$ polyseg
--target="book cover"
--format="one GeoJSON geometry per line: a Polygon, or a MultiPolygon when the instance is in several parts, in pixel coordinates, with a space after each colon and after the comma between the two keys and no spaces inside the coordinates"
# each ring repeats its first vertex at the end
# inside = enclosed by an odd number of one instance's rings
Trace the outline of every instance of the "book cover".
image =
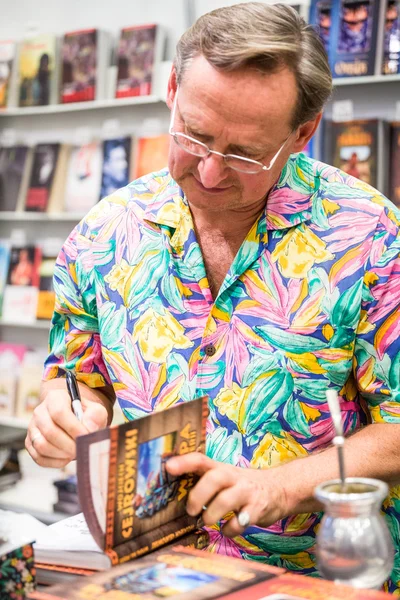
{"type": "Polygon", "coordinates": [[[114,600],[121,598],[135,600],[141,598],[148,600],[166,598],[173,600],[209,600],[222,597],[227,593],[238,590],[246,590],[250,586],[276,577],[283,573],[283,569],[268,566],[257,562],[208,553],[181,546],[174,546],[105,572],[88,577],[82,577],[74,581],[74,585],[63,584],[52,587],[48,592],[35,592],[28,597],[38,600],[92,600],[103,598],[114,600]]]}
{"type": "Polygon", "coordinates": [[[378,39],[378,29],[381,7],[379,0],[332,0],[332,19],[329,49],[330,61],[333,77],[344,77],[373,75],[376,71],[378,39]]]}
{"type": "Polygon", "coordinates": [[[325,162],[329,163],[350,175],[368,183],[374,187],[378,187],[377,166],[379,131],[379,122],[376,120],[360,120],[356,121],[344,122],[336,123],[327,121],[325,131],[326,148],[325,153],[325,162]]]}
{"type": "Polygon", "coordinates": [[[331,20],[332,0],[312,0],[310,7],[309,23],[314,26],[320,37],[326,51],[328,53],[329,49],[329,45],[331,25],[331,20]]]}
{"type": "Polygon", "coordinates": [[[19,376],[21,372],[24,357],[27,349],[26,346],[19,344],[12,344],[4,342],[0,342],[0,415],[5,415],[9,416],[14,414],[16,395],[16,388],[19,376]]]}
{"type": "Polygon", "coordinates": [[[6,108],[9,102],[10,89],[12,77],[11,78],[15,56],[16,45],[14,41],[6,40],[8,41],[0,41],[0,108],[6,108]]]}
{"type": "Polygon", "coordinates": [[[245,591],[245,596],[241,591],[234,592],[221,596],[221,600],[299,600],[303,599],[310,600],[387,600],[394,597],[381,591],[365,589],[359,589],[352,587],[317,578],[287,573],[250,586],[245,591]]]}
{"type": "Polygon", "coordinates": [[[27,146],[19,145],[18,146],[6,147],[0,148],[0,211],[15,211],[19,209],[21,204],[21,197],[25,198],[27,187],[27,176],[25,176],[26,171],[30,169],[31,163],[30,154],[33,154],[27,146]]]}
{"type": "Polygon", "coordinates": [[[10,259],[10,243],[6,240],[0,240],[0,318],[2,315],[2,305],[9,267],[10,259]]]}
{"type": "Polygon", "coordinates": [[[394,204],[400,208],[400,132],[400,123],[392,123],[391,128],[390,153],[390,157],[389,194],[389,198],[394,204]]]}
{"type": "Polygon", "coordinates": [[[31,418],[34,410],[38,405],[40,401],[40,392],[43,370],[43,366],[45,358],[45,353],[41,351],[31,350],[25,353],[17,387],[16,402],[16,408],[15,413],[18,418],[27,420],[31,418]]]}
{"type": "Polygon", "coordinates": [[[41,257],[41,252],[40,248],[30,245],[22,247],[14,247],[11,249],[9,269],[4,293],[4,297],[2,311],[2,317],[4,322],[13,322],[30,323],[35,322],[39,281],[39,268],[41,257]]]}
{"type": "Polygon", "coordinates": [[[106,58],[107,50],[105,33],[97,29],[87,29],[72,32],[68,32],[64,35],[61,48],[62,60],[60,100],[61,103],[94,101],[100,97],[104,87],[107,64],[106,58]]]}
{"type": "Polygon", "coordinates": [[[163,32],[159,25],[153,24],[148,24],[121,29],[120,38],[117,51],[117,77],[115,97],[118,98],[149,95],[154,93],[154,85],[155,69],[157,65],[162,59],[164,40],[163,32]]]}
{"type": "Polygon", "coordinates": [[[67,170],[65,195],[64,198],[64,208],[65,212],[83,214],[90,210],[99,200],[102,174],[102,150],[100,144],[95,142],[85,145],[73,147],[70,154],[67,170]]]}
{"type": "Polygon", "coordinates": [[[51,34],[43,34],[24,40],[20,44],[18,76],[19,74],[19,106],[36,106],[47,105],[54,101],[54,92],[56,81],[55,65],[57,64],[56,55],[56,36],[51,34]]]}
{"type": "Polygon", "coordinates": [[[391,74],[396,74],[400,73],[400,0],[386,0],[384,24],[383,45],[384,43],[383,53],[382,74],[386,75],[391,74]]]}
{"type": "Polygon", "coordinates": [[[39,284],[38,301],[36,315],[36,319],[51,319],[53,315],[55,302],[55,293],[53,285],[53,277],[55,265],[57,257],[55,256],[43,256],[40,264],[39,273],[39,284]]]}
{"type": "Polygon", "coordinates": [[[171,138],[168,134],[162,134],[162,135],[151,137],[142,137],[137,140],[134,165],[134,179],[136,179],[151,172],[160,170],[168,166],[168,157],[171,138]]]}
{"type": "Polygon", "coordinates": [[[100,195],[101,199],[111,194],[120,188],[125,186],[129,183],[130,179],[131,151],[131,137],[122,137],[114,139],[106,140],[103,143],[103,156],[102,175],[100,195]]]}
{"type": "Polygon", "coordinates": [[[34,152],[32,170],[25,202],[25,211],[46,212],[51,194],[54,176],[56,169],[60,147],[60,143],[52,143],[50,144],[39,144],[34,148],[34,152]]]}

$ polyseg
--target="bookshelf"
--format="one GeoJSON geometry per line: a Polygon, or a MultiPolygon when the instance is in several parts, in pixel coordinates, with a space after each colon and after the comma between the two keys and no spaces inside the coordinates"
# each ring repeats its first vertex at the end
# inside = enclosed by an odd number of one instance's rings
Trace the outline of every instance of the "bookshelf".
{"type": "Polygon", "coordinates": [[[364,84],[373,85],[384,83],[391,83],[396,82],[400,84],[400,75],[374,75],[372,76],[356,77],[338,78],[334,79],[334,87],[341,86],[366,85],[364,84]]]}

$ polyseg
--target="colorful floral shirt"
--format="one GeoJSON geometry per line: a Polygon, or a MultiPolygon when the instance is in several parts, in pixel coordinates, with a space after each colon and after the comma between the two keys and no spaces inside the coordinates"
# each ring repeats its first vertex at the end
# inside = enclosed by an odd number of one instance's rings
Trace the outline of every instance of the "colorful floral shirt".
{"type": "MultiPolygon", "coordinates": [[[[400,424],[400,212],[372,187],[332,167],[297,154],[292,155],[267,198],[266,209],[252,228],[234,260],[214,302],[210,291],[203,260],[186,198],[167,170],[147,175],[99,202],[72,232],[59,255],[55,276],[57,300],[50,337],[50,351],[45,372],[47,380],[64,374],[63,368],[76,368],[79,379],[93,388],[111,383],[127,420],[208,394],[210,411],[206,452],[211,458],[243,467],[268,468],[327,447],[335,436],[325,396],[327,388],[338,391],[346,435],[370,421],[400,424]]],[[[231,540],[222,536],[218,525],[210,529],[210,550],[264,561],[303,573],[314,573],[314,545],[320,514],[302,514],[286,518],[267,529],[250,526],[244,535],[231,540]]],[[[397,548],[391,588],[400,584],[400,491],[394,487],[383,508],[397,548]]]]}

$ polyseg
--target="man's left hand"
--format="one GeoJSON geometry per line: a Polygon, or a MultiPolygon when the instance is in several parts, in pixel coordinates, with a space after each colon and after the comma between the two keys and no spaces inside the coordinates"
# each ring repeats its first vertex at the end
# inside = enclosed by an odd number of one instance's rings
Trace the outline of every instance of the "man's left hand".
{"type": "Polygon", "coordinates": [[[279,468],[264,470],[237,467],[223,463],[217,462],[198,452],[194,452],[181,456],[174,457],[168,460],[166,467],[170,474],[176,476],[186,473],[194,473],[200,476],[200,479],[190,492],[187,504],[187,511],[189,515],[194,516],[202,514],[204,525],[212,526],[232,511],[236,514],[223,526],[223,534],[228,537],[232,537],[242,534],[245,528],[238,523],[238,515],[245,511],[249,517],[249,525],[256,525],[262,527],[266,527],[287,516],[286,507],[287,503],[285,490],[283,485],[280,481],[279,468]]]}

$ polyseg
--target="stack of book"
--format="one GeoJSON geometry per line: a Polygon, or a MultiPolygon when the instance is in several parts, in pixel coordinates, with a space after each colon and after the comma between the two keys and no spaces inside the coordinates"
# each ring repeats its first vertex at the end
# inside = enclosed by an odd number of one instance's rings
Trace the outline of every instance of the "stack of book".
{"type": "Polygon", "coordinates": [[[53,482],[57,490],[57,502],[52,505],[55,512],[66,513],[70,515],[75,515],[81,512],[78,494],[77,479],[75,475],[72,475],[67,478],[58,480],[53,482]]]}

